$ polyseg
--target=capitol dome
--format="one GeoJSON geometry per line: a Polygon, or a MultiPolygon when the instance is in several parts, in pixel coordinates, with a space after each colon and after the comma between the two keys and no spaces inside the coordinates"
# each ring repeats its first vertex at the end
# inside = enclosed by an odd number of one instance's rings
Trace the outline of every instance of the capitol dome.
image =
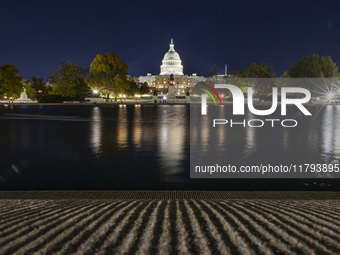
{"type": "Polygon", "coordinates": [[[168,52],[165,54],[163,59],[162,62],[160,75],[172,75],[170,74],[177,75],[183,75],[183,65],[180,63],[182,62],[179,55],[174,49],[173,39],[171,39],[170,47],[168,52]]]}

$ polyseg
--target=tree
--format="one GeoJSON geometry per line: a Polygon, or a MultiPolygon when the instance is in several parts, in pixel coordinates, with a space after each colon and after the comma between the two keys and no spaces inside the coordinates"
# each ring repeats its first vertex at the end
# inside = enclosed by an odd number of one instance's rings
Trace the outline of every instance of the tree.
{"type": "Polygon", "coordinates": [[[131,80],[130,82],[129,80],[129,88],[126,92],[129,96],[133,96],[138,93],[139,93],[139,86],[135,81],[131,80]]]}
{"type": "Polygon", "coordinates": [[[87,77],[87,70],[77,66],[68,61],[68,62],[61,64],[60,70],[53,70],[49,78],[50,83],[52,83],[53,89],[53,93],[57,95],[61,95],[63,97],[68,98],[71,100],[83,100],[88,93],[89,89],[85,81],[87,77]]]}
{"type": "Polygon", "coordinates": [[[137,84],[136,82],[132,80],[132,81],[129,82],[130,84],[129,90],[128,90],[127,94],[131,96],[134,96],[136,94],[146,94],[150,93],[150,89],[147,83],[147,82],[137,84]]]}
{"type": "Polygon", "coordinates": [[[96,72],[91,72],[90,70],[89,76],[87,80],[87,83],[90,88],[94,94],[105,94],[109,93],[106,86],[106,80],[105,75],[104,73],[96,72]],[[96,92],[96,93],[94,92],[95,90],[96,92]]]}
{"type": "Polygon", "coordinates": [[[242,78],[273,78],[276,76],[274,72],[273,71],[273,67],[270,66],[266,64],[252,63],[254,64],[252,64],[244,70],[237,73],[237,77],[242,78]]]}
{"type": "Polygon", "coordinates": [[[237,73],[237,77],[240,78],[247,78],[236,83],[244,92],[247,87],[252,86],[255,88],[255,92],[258,97],[264,97],[269,95],[272,91],[272,87],[274,86],[274,82],[270,79],[261,79],[264,78],[273,78],[276,76],[273,70],[274,68],[266,64],[256,63],[252,63],[251,65],[244,70],[237,73]]]}
{"type": "MultiPolygon", "coordinates": [[[[41,96],[48,94],[48,89],[47,85],[44,81],[43,78],[39,78],[35,76],[33,76],[30,81],[32,87],[34,92],[34,98],[39,100],[41,96]]],[[[27,88],[26,89],[27,91],[27,88]]]]}
{"type": "Polygon", "coordinates": [[[20,94],[23,90],[23,79],[22,77],[18,75],[19,71],[15,66],[4,63],[0,68],[0,97],[2,98],[5,96],[9,98],[10,97],[19,97],[20,94]]]}
{"type": "Polygon", "coordinates": [[[331,78],[336,76],[338,69],[338,67],[334,61],[329,56],[325,56],[321,57],[316,54],[303,58],[297,62],[293,64],[293,66],[282,76],[288,78],[331,78]]]}
{"type": "Polygon", "coordinates": [[[272,90],[274,86],[275,88],[275,84],[273,79],[259,78],[255,80],[255,92],[258,98],[259,97],[261,99],[267,99],[268,96],[272,94],[272,90]]]}
{"type": "Polygon", "coordinates": [[[98,54],[93,61],[90,66],[90,79],[89,83],[92,84],[91,77],[100,77],[102,85],[102,90],[107,96],[108,99],[111,92],[117,100],[118,95],[127,91],[128,91],[130,85],[127,79],[127,71],[128,67],[119,56],[115,53],[105,53],[104,55],[98,54]]]}
{"type": "Polygon", "coordinates": [[[140,93],[142,94],[146,94],[150,93],[150,89],[148,84],[149,83],[145,82],[141,84],[140,85],[140,93]]]}

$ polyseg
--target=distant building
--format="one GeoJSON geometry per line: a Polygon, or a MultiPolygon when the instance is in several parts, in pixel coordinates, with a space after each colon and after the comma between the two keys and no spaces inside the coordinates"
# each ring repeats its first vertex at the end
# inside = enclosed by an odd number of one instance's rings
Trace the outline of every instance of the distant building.
{"type": "Polygon", "coordinates": [[[139,76],[139,82],[142,83],[147,82],[151,89],[156,90],[160,94],[167,94],[170,82],[170,76],[173,75],[173,83],[175,90],[175,94],[180,95],[185,95],[186,91],[190,91],[190,86],[194,85],[198,82],[204,81],[205,77],[194,74],[190,75],[184,75],[182,62],[178,53],[175,51],[174,46],[173,39],[171,39],[169,51],[165,54],[160,67],[160,74],[154,76],[149,73],[145,76],[139,76]]]}
{"type": "Polygon", "coordinates": [[[145,83],[145,82],[147,83],[149,87],[153,87],[155,84],[155,76],[150,73],[148,73],[147,76],[140,76],[139,79],[139,83],[145,83]]]}
{"type": "Polygon", "coordinates": [[[138,84],[139,82],[139,78],[137,77],[133,77],[130,75],[128,75],[126,76],[128,81],[133,81],[138,84]]]}
{"type": "Polygon", "coordinates": [[[178,53],[175,51],[174,46],[173,39],[171,39],[170,47],[168,51],[164,56],[163,60],[162,61],[162,65],[160,66],[161,70],[160,75],[169,75],[174,74],[172,75],[180,76],[184,75],[183,72],[183,67],[182,62],[178,53]]]}

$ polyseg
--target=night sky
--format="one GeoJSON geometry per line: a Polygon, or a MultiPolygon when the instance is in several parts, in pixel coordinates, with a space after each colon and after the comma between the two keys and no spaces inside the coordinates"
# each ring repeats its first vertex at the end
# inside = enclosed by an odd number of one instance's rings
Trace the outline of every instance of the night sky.
{"type": "Polygon", "coordinates": [[[27,79],[34,75],[47,78],[53,69],[57,69],[61,63],[69,61],[87,69],[97,53],[116,52],[129,67],[128,71],[132,76],[146,75],[146,73],[159,74],[161,61],[169,47],[170,37],[174,38],[175,50],[180,54],[185,74],[195,73],[206,76],[212,65],[216,65],[219,73],[223,73],[225,63],[230,71],[240,70],[255,62],[266,63],[275,67],[276,74],[281,75],[295,62],[301,58],[314,54],[331,56],[334,61],[340,65],[340,1],[331,0],[315,1],[294,0],[266,1],[243,0],[207,1],[152,1],[56,0],[0,0],[0,64],[6,63],[15,65],[21,70],[20,75],[27,79]]]}

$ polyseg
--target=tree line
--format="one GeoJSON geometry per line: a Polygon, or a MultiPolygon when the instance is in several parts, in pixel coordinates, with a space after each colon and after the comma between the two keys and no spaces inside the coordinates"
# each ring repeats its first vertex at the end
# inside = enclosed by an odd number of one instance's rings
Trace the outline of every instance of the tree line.
{"type": "MultiPolygon", "coordinates": [[[[116,101],[120,94],[125,94],[128,96],[149,93],[150,89],[146,83],[138,84],[131,79],[128,79],[127,73],[128,67],[120,57],[115,53],[106,53],[97,55],[91,64],[89,69],[82,68],[70,62],[63,63],[58,69],[52,71],[48,78],[47,84],[43,78],[39,78],[34,76],[29,80],[25,80],[19,75],[19,71],[17,67],[4,63],[0,68],[0,99],[9,98],[18,98],[24,87],[29,98],[39,100],[39,102],[58,102],[75,100],[80,101],[89,96],[99,96],[108,98],[113,97],[116,101]]],[[[311,56],[303,58],[292,65],[281,77],[286,78],[339,78],[338,67],[334,61],[328,56],[311,55],[311,56]]],[[[235,76],[239,78],[272,78],[277,77],[272,66],[265,64],[254,63],[243,70],[236,73],[235,76]]],[[[272,87],[270,83],[261,83],[260,85],[254,84],[258,94],[263,95],[268,94],[272,87]]],[[[216,75],[216,68],[209,73],[210,77],[216,75]]]]}
{"type": "Polygon", "coordinates": [[[128,96],[133,96],[136,94],[142,94],[149,93],[150,89],[147,83],[140,84],[128,78],[127,73],[128,66],[123,61],[116,53],[106,53],[104,54],[98,54],[90,65],[90,69],[85,69],[74,64],[69,61],[61,64],[59,69],[52,70],[48,78],[48,83],[44,82],[43,78],[38,78],[34,76],[29,80],[25,80],[19,75],[19,71],[17,67],[5,63],[0,68],[0,99],[7,98],[17,98],[25,87],[28,98],[40,100],[38,102],[44,102],[81,101],[90,96],[100,96],[108,98],[113,96],[116,101],[120,94],[125,94],[128,96]]]}
{"type": "MultiPolygon", "coordinates": [[[[225,76],[224,82],[228,82],[239,87],[244,93],[247,93],[247,87],[253,87],[255,92],[256,97],[262,100],[269,101],[272,99],[272,91],[273,87],[298,86],[306,88],[313,92],[316,88],[315,84],[306,80],[285,80],[275,81],[272,79],[264,79],[267,78],[333,78],[331,84],[330,81],[323,80],[321,86],[318,83],[319,89],[326,91],[331,87],[338,84],[333,84],[333,80],[336,81],[340,77],[340,73],[338,73],[338,65],[328,56],[319,57],[321,56],[316,54],[302,58],[291,66],[284,74],[279,77],[274,71],[274,67],[267,64],[259,63],[253,63],[248,67],[243,70],[235,72],[232,76],[225,76]]],[[[208,83],[214,84],[216,75],[216,66],[213,66],[209,73],[208,83]]],[[[198,88],[191,92],[199,95],[203,91],[198,88]]],[[[230,92],[227,92],[226,96],[231,100],[230,92]]],[[[290,96],[299,96],[298,94],[290,96]]]]}

